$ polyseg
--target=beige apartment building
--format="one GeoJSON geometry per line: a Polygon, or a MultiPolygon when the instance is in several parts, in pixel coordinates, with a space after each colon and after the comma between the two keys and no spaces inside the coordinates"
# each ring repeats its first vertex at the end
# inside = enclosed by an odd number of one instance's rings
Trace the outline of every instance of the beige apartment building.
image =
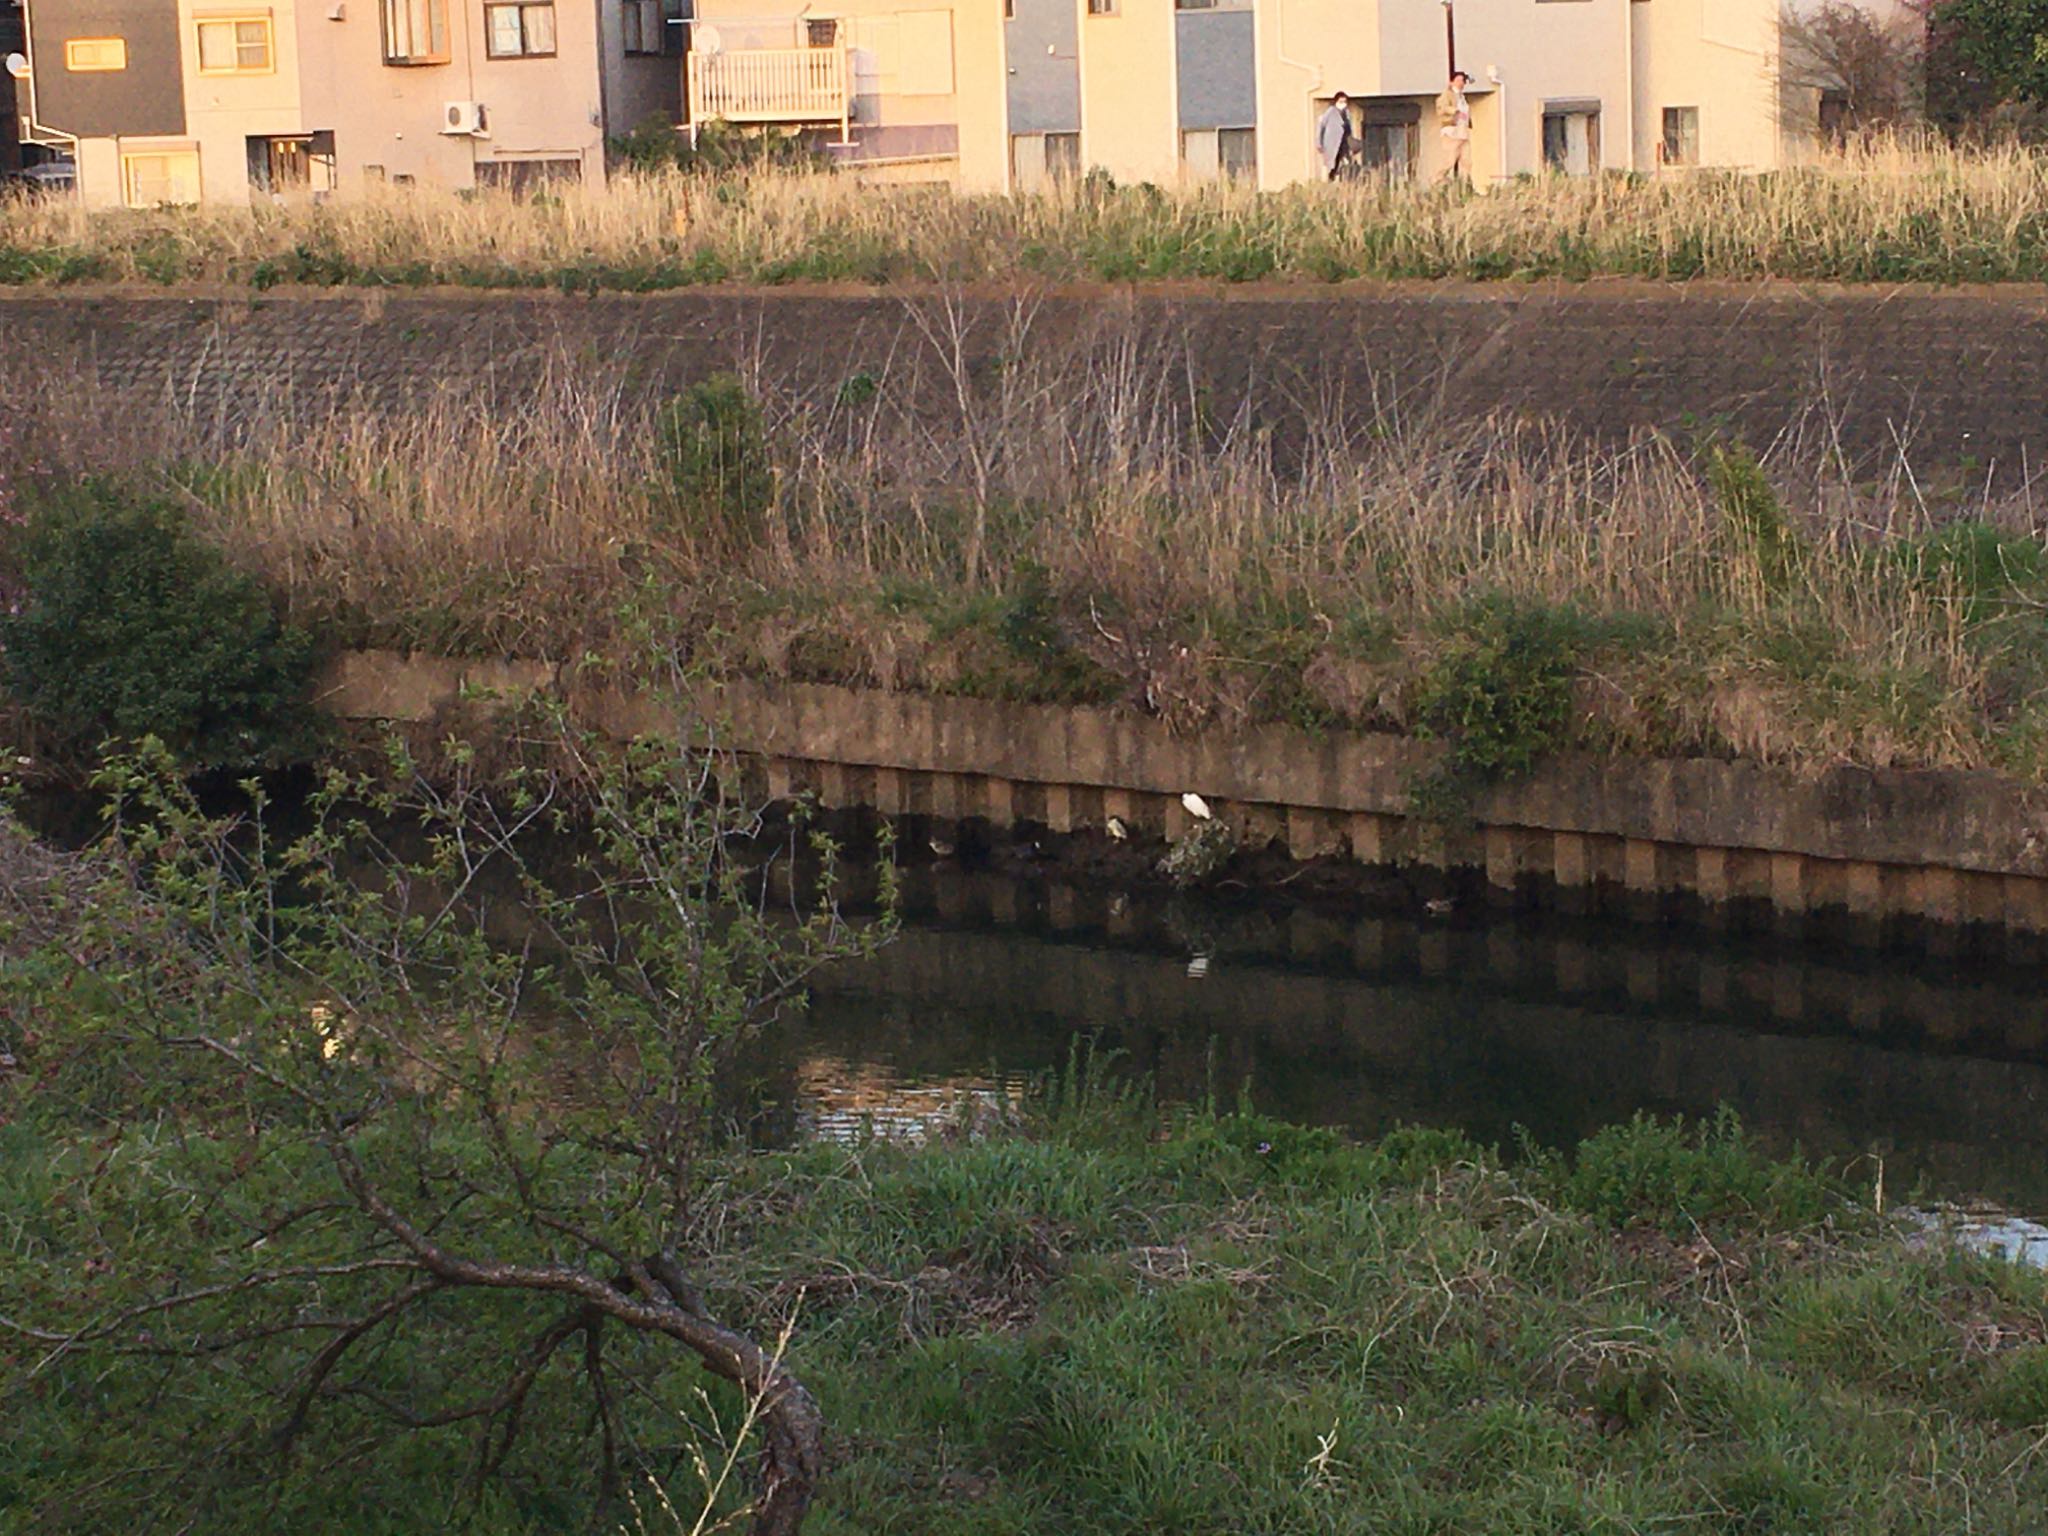
{"type": "Polygon", "coordinates": [[[654,114],[672,122],[680,114],[681,6],[661,0],[604,0],[600,5],[524,0],[30,0],[24,117],[32,137],[73,151],[80,197],[91,207],[314,196],[367,183],[522,186],[541,178],[602,182],[605,139],[654,114]]]}
{"type": "Polygon", "coordinates": [[[82,197],[94,205],[288,198],[379,182],[518,187],[544,177],[602,181],[605,139],[650,118],[811,134],[834,159],[869,176],[944,182],[973,191],[1023,190],[1099,168],[1121,181],[1173,185],[1228,176],[1271,188],[1320,177],[1314,125],[1340,91],[1348,97],[1358,172],[1417,182],[1438,176],[1450,155],[1434,111],[1453,56],[1471,74],[1469,172],[1478,183],[1542,171],[1682,174],[1697,166],[1772,168],[1806,151],[1820,128],[1820,96],[1785,85],[1778,0],[1002,0],[815,0],[777,11],[769,0],[54,0],[28,0],[29,136],[74,148],[82,197]]]}
{"type": "Polygon", "coordinates": [[[1339,91],[1348,96],[1358,157],[1368,172],[1411,181],[1437,176],[1450,154],[1434,114],[1452,56],[1472,75],[1470,172],[1480,183],[1527,173],[1618,170],[1679,174],[1698,166],[1773,168],[1804,152],[1818,134],[1820,97],[1783,84],[1779,0],[1346,0],[818,0],[802,9],[764,15],[760,0],[696,0],[686,74],[690,118],[815,131],[846,164],[947,181],[968,190],[1019,190],[1098,168],[1121,180],[1167,185],[1228,175],[1271,188],[1320,177],[1314,125],[1339,91]]]}

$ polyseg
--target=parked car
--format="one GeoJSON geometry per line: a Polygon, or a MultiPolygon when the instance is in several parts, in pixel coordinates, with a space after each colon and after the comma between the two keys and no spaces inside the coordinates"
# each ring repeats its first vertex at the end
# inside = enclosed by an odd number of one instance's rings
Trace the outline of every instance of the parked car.
{"type": "Polygon", "coordinates": [[[0,177],[0,189],[28,196],[57,196],[70,194],[76,187],[76,163],[66,157],[38,163],[0,177]]]}

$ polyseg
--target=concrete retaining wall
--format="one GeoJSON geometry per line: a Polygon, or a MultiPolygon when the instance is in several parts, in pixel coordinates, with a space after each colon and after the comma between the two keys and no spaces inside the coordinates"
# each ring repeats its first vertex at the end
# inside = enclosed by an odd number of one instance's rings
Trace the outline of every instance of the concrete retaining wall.
{"type": "MultiPolygon", "coordinates": [[[[1721,425],[1764,447],[1789,436],[1873,470],[1905,446],[1917,465],[2010,484],[2048,458],[2041,380],[2048,379],[2048,295],[2030,288],[1960,291],[1610,284],[1267,287],[1228,291],[1162,288],[966,296],[959,301],[963,356],[974,378],[988,377],[1017,347],[1021,319],[1032,351],[1117,357],[1133,341],[1163,354],[1209,420],[1269,427],[1283,448],[1308,418],[1542,418],[1608,438],[1649,426],[1678,434],[1721,425]]],[[[944,357],[953,327],[937,294],[712,290],[646,297],[372,292],[200,295],[0,290],[0,330],[41,358],[77,356],[114,396],[230,424],[345,399],[397,407],[444,383],[482,384],[512,410],[551,368],[658,396],[713,371],[747,365],[791,394],[827,400],[852,375],[902,369],[941,413],[951,407],[944,357]]]]}
{"type": "MultiPolygon", "coordinates": [[[[1840,769],[1810,777],[1745,763],[1557,758],[1531,779],[1484,795],[1470,830],[1445,830],[1412,817],[1407,787],[1436,762],[1433,746],[1399,737],[1341,732],[1314,737],[1278,726],[1179,738],[1157,720],[1109,711],[870,692],[823,686],[729,684],[704,701],[701,713],[728,746],[755,761],[772,796],[813,792],[825,806],[1076,831],[1118,818],[1132,828],[1178,838],[1192,822],[1180,796],[1193,790],[1252,843],[1279,841],[1297,858],[1341,856],[1370,865],[1479,870],[1503,903],[1541,893],[1567,910],[1661,911],[1665,896],[1694,897],[1709,922],[1739,908],[1767,908],[1787,928],[1820,911],[1845,918],[1854,936],[1875,941],[1891,920],[1912,920],[1937,947],[1971,924],[2005,929],[2024,947],[2048,932],[2048,793],[1985,774],[1840,769]]],[[[324,689],[327,706],[342,717],[428,721],[473,688],[565,690],[584,718],[620,737],[675,731],[684,724],[674,707],[649,697],[583,689],[543,663],[470,663],[363,652],[338,662],[324,689]]]]}

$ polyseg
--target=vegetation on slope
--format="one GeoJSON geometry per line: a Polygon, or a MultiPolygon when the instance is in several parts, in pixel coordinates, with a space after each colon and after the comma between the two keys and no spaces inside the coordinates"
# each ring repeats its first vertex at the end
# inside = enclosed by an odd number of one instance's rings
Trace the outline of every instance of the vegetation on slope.
{"type": "Polygon", "coordinates": [[[1046,197],[956,197],[925,188],[893,191],[802,170],[627,176],[605,191],[559,190],[538,198],[396,189],[317,207],[83,212],[67,204],[19,203],[0,208],[0,283],[221,282],[261,289],[282,285],[412,287],[424,285],[644,292],[715,283],[1015,281],[1474,279],[1633,277],[1947,283],[2048,279],[2048,154],[2014,145],[1969,148],[1902,140],[1878,143],[1782,172],[1523,179],[1475,196],[1377,184],[1264,193],[1224,186],[1182,191],[1113,186],[1100,176],[1046,197]]]}
{"type": "Polygon", "coordinates": [[[1849,463],[1823,415],[1760,461],[1712,428],[1598,444],[1539,426],[1444,423],[1349,405],[1305,380],[1246,416],[1222,421],[1169,342],[1137,333],[1039,342],[1027,303],[998,316],[999,366],[947,343],[960,312],[934,299],[870,370],[823,382],[752,372],[652,396],[628,368],[565,362],[510,411],[497,383],[447,389],[407,411],[311,406],[229,429],[167,413],[103,432],[92,386],[62,376],[17,423],[0,581],[21,611],[10,633],[62,637],[65,647],[10,658],[11,692],[53,719],[82,679],[130,672],[128,696],[161,700],[145,648],[118,646],[91,672],[59,590],[23,575],[57,535],[143,502],[271,589],[287,624],[324,642],[461,654],[620,658],[650,624],[708,674],[1131,708],[1188,730],[1258,721],[1429,734],[1449,742],[1464,779],[1513,775],[1558,748],[1820,765],[1991,767],[2032,779],[2048,768],[2048,556],[2031,484],[1919,473],[1907,455],[1849,463]]]}

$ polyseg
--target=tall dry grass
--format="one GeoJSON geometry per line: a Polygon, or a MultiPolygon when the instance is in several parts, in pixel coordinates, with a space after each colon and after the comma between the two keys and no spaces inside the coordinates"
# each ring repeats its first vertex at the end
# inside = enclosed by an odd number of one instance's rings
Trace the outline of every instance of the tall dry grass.
{"type": "Polygon", "coordinates": [[[65,203],[33,202],[0,206],[0,281],[133,280],[660,289],[714,281],[1126,280],[1175,277],[1229,280],[1633,275],[1658,278],[1998,281],[2048,278],[2048,154],[2014,145],[1973,147],[1903,140],[1874,142],[1785,172],[1522,179],[1473,195],[1375,183],[1263,193],[1227,185],[1181,190],[1086,185],[1035,197],[954,196],[937,189],[886,189],[827,174],[767,172],[715,181],[678,175],[630,179],[521,202],[507,194],[383,188],[320,207],[87,212],[65,203]]]}
{"type": "Polygon", "coordinates": [[[766,517],[725,518],[680,496],[639,385],[586,359],[545,371],[527,398],[509,401],[503,387],[453,387],[402,411],[351,403],[286,409],[251,428],[166,416],[110,436],[65,431],[101,411],[84,395],[51,394],[37,436],[44,474],[115,473],[180,499],[203,530],[276,587],[297,615],[351,642],[573,657],[617,647],[628,627],[657,616],[712,670],[896,688],[1119,703],[1189,726],[1260,719],[1412,730],[1430,670],[1490,603],[1562,613],[1582,638],[1572,736],[1580,745],[1626,751],[1730,754],[1777,762],[1984,766],[2035,775],[2048,755],[2048,552],[2033,488],[1936,488],[1902,461],[1844,469],[1823,422],[1777,446],[1753,477],[1799,558],[1783,570],[1760,555],[1699,445],[1653,434],[1602,444],[1542,426],[1401,415],[1309,390],[1263,418],[1216,419],[1172,345],[1135,329],[1040,343],[1020,302],[1000,370],[974,367],[949,338],[957,310],[937,299],[919,308],[920,334],[859,390],[824,391],[748,364],[776,488],[766,517]],[[1936,560],[1942,528],[1980,525],[1985,556],[1936,560]]]}

